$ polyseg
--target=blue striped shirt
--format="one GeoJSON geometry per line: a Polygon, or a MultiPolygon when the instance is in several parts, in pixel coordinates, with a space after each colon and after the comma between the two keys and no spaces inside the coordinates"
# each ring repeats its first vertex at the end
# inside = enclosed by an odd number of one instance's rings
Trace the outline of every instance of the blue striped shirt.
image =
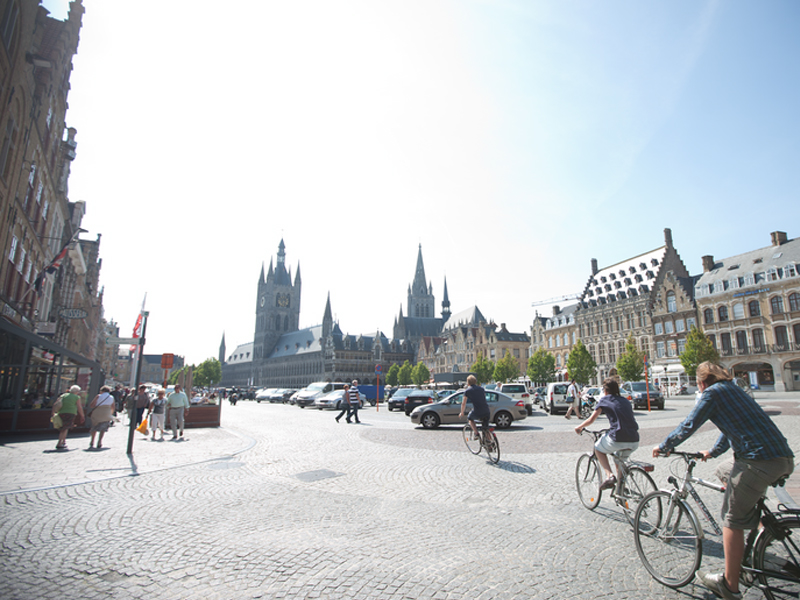
{"type": "Polygon", "coordinates": [[[670,451],[688,438],[708,420],[715,424],[721,433],[710,453],[715,458],[732,447],[736,459],[755,460],[769,460],[774,458],[794,456],[786,439],[761,407],[747,394],[730,381],[720,381],[706,388],[693,410],[662,443],[659,447],[662,452],[670,451]]]}

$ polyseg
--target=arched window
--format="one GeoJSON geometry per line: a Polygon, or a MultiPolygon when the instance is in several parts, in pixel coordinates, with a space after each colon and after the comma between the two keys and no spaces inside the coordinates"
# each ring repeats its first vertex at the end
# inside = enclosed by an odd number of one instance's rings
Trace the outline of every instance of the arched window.
{"type": "Polygon", "coordinates": [[[758,300],[753,300],[748,303],[748,308],[750,317],[755,317],[760,316],[760,304],[758,300]]]}
{"type": "Polygon", "coordinates": [[[710,324],[714,322],[714,314],[712,309],[710,308],[706,308],[703,312],[703,319],[705,324],[710,324]]]}
{"type": "Polygon", "coordinates": [[[744,307],[744,303],[738,302],[733,305],[733,319],[740,319],[744,318],[745,314],[744,307]]]}
{"type": "Polygon", "coordinates": [[[11,49],[12,44],[14,41],[17,28],[19,13],[19,7],[17,2],[11,2],[7,7],[5,13],[2,17],[2,22],[0,22],[0,36],[6,49],[10,55],[12,54],[11,49]]]}
{"type": "Polygon", "coordinates": [[[721,323],[722,322],[728,321],[728,310],[727,306],[723,305],[718,308],[718,319],[721,323]]]}
{"type": "Polygon", "coordinates": [[[598,344],[598,361],[596,361],[600,364],[605,363],[605,344],[601,342],[601,343],[598,344]]]}
{"type": "Polygon", "coordinates": [[[608,346],[609,362],[611,363],[615,363],[616,361],[615,343],[612,341],[613,342],[609,342],[608,346]]]}
{"type": "Polygon", "coordinates": [[[786,327],[781,325],[774,328],[775,344],[778,351],[784,351],[789,349],[788,338],[788,333],[786,327]]]}
{"type": "Polygon", "coordinates": [[[756,352],[764,352],[765,350],[764,336],[763,329],[758,328],[752,331],[752,336],[753,350],[756,352]]]}
{"type": "Polygon", "coordinates": [[[670,291],[667,295],[667,312],[673,313],[677,311],[676,297],[674,292],[670,291]]]}
{"type": "Polygon", "coordinates": [[[771,313],[774,314],[783,314],[784,310],[783,298],[780,296],[775,296],[770,299],[771,313]]]}
{"type": "Polygon", "coordinates": [[[800,294],[793,292],[788,296],[790,311],[795,312],[800,311],[800,294]]]}
{"type": "Polygon", "coordinates": [[[798,323],[793,325],[793,331],[794,341],[796,345],[800,342],[797,340],[800,340],[800,323],[798,323]]]}
{"type": "Polygon", "coordinates": [[[736,331],[736,342],[737,350],[739,354],[747,354],[748,352],[747,336],[745,331],[736,331]]]}

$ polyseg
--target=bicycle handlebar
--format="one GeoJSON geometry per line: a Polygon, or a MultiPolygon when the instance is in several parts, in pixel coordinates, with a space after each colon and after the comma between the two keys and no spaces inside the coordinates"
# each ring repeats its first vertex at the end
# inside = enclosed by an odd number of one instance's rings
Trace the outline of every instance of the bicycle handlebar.
{"type": "Polygon", "coordinates": [[[680,456],[687,460],[696,459],[703,459],[705,455],[699,452],[685,452],[673,450],[668,452],[659,452],[659,456],[667,457],[673,455],[680,456]]]}

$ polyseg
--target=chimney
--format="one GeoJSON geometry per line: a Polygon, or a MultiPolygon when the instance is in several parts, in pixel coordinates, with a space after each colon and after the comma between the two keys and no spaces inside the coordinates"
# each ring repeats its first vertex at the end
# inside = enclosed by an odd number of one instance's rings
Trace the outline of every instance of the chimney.
{"type": "Polygon", "coordinates": [[[593,258],[592,260],[591,258],[591,263],[592,275],[594,276],[598,271],[597,259],[593,258]]]}
{"type": "Polygon", "coordinates": [[[673,247],[673,245],[671,229],[665,227],[664,231],[665,243],[668,249],[673,247]]]}
{"type": "Polygon", "coordinates": [[[501,331],[503,332],[507,332],[506,325],[506,323],[501,323],[501,331]]]}
{"type": "Polygon", "coordinates": [[[711,272],[714,268],[714,258],[710,255],[706,255],[701,258],[702,263],[704,272],[711,272]]]}
{"type": "Polygon", "coordinates": [[[560,306],[556,305],[554,305],[552,309],[553,313],[553,316],[555,316],[559,315],[561,311],[560,306]]]}
{"type": "Polygon", "coordinates": [[[779,231],[771,232],[771,241],[773,246],[779,246],[787,242],[787,233],[779,231]]]}

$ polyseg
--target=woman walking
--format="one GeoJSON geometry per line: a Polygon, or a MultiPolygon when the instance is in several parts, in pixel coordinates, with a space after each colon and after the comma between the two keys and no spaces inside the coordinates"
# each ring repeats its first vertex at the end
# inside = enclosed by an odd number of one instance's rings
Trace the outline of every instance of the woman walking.
{"type": "Polygon", "coordinates": [[[102,386],[99,393],[91,402],[87,410],[88,415],[91,417],[91,426],[90,430],[91,436],[89,450],[94,449],[95,435],[99,433],[96,449],[101,449],[104,435],[108,429],[114,413],[115,405],[115,401],[109,386],[102,386]]]}

